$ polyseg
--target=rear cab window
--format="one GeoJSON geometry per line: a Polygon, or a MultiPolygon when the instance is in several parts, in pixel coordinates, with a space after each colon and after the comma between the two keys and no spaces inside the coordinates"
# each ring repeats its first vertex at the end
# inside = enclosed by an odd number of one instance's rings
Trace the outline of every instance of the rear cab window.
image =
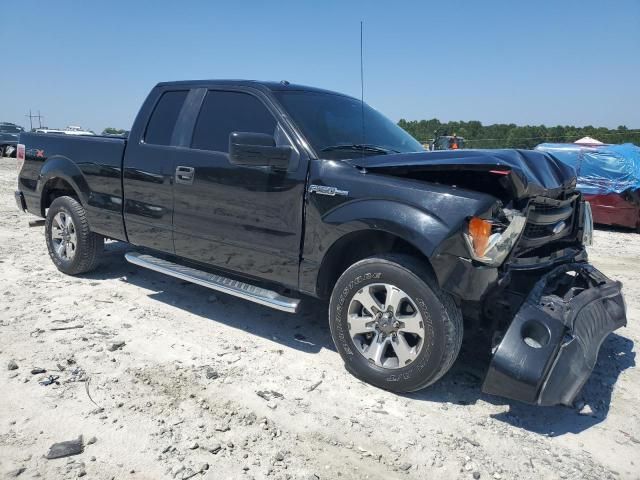
{"type": "Polygon", "coordinates": [[[144,137],[144,142],[148,144],[166,146],[171,145],[171,141],[176,123],[188,93],[188,89],[178,91],[167,91],[162,94],[155,107],[148,122],[144,137]]]}

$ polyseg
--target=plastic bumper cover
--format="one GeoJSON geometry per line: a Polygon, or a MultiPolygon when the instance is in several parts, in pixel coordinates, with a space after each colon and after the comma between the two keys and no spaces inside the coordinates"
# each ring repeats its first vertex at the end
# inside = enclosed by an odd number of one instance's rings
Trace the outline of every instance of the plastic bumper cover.
{"type": "Polygon", "coordinates": [[[625,304],[621,293],[622,283],[609,279],[591,265],[584,263],[573,263],[559,266],[548,273],[537,282],[513,320],[495,351],[482,388],[484,392],[538,405],[571,404],[593,370],[601,344],[608,334],[627,324],[625,304]]]}

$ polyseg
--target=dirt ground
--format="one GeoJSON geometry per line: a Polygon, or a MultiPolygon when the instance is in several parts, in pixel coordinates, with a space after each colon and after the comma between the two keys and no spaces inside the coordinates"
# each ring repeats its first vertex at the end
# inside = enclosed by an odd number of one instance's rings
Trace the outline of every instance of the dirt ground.
{"type": "Polygon", "coordinates": [[[325,304],[307,299],[300,315],[280,313],[125,263],[126,244],[109,242],[101,269],[91,274],[73,278],[57,272],[47,255],[42,227],[27,227],[28,215],[18,212],[12,195],[16,185],[15,159],[1,159],[0,164],[0,468],[0,477],[67,479],[85,476],[91,479],[231,478],[262,479],[457,479],[599,479],[640,478],[640,373],[635,367],[636,343],[640,338],[640,235],[621,231],[597,231],[590,253],[594,265],[625,284],[629,326],[610,336],[603,345],[596,369],[584,389],[578,407],[538,408],[484,395],[479,391],[488,361],[482,342],[466,337],[462,353],[451,371],[433,387],[412,395],[395,395],[361,383],[346,372],[329,336],[325,304]],[[83,435],[84,453],[71,457],[48,460],[44,457],[52,444],[83,435]],[[58,376],[58,384],[40,385],[50,375],[58,376]],[[31,374],[33,368],[47,369],[47,373],[31,374]]]}

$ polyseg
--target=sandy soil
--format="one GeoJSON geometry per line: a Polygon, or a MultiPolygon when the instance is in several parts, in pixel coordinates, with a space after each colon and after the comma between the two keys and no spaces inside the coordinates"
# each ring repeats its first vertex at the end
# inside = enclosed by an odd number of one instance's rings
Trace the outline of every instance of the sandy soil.
{"type": "Polygon", "coordinates": [[[629,326],[610,336],[603,345],[597,368],[582,393],[583,408],[536,408],[479,393],[488,359],[476,338],[466,338],[461,355],[451,372],[433,387],[412,395],[395,395],[361,383],[347,373],[333,347],[326,322],[326,305],[309,299],[298,316],[279,313],[127,264],[122,257],[128,246],[110,242],[101,269],[89,275],[75,278],[58,273],[47,256],[42,227],[28,228],[28,216],[17,211],[13,197],[16,181],[15,159],[1,159],[0,164],[0,442],[0,477],[67,479],[83,476],[93,479],[227,478],[290,479],[492,478],[497,479],[582,478],[597,479],[640,478],[640,375],[635,366],[635,344],[640,338],[640,265],[640,235],[625,232],[597,231],[590,258],[605,273],[624,282],[629,310],[629,326]],[[84,454],[53,460],[43,458],[51,444],[83,436],[84,454]],[[58,376],[59,385],[42,386],[39,381],[51,374],[58,376]],[[47,369],[47,374],[31,374],[35,367],[47,369]],[[9,370],[10,360],[19,368],[9,370]]]}

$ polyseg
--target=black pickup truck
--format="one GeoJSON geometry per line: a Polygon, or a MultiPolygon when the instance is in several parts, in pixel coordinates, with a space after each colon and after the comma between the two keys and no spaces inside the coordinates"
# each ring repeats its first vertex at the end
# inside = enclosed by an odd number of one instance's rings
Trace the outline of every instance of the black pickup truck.
{"type": "Polygon", "coordinates": [[[588,263],[585,248],[593,236],[590,209],[577,190],[574,171],[546,153],[516,150],[425,151],[417,141],[377,111],[349,96],[286,82],[224,81],[190,81],[157,84],[143,104],[127,139],[108,137],[75,137],[25,133],[20,135],[18,207],[46,219],[45,232],[50,257],[60,271],[74,276],[96,268],[105,237],[140,247],[126,254],[128,262],[284,311],[296,313],[302,294],[329,299],[328,319],[334,342],[349,371],[373,385],[399,392],[415,391],[435,382],[451,367],[459,352],[465,327],[480,326],[493,332],[492,359],[482,390],[538,405],[571,404],[592,370],[602,341],[611,332],[627,323],[620,282],[611,281],[588,263]]]}

